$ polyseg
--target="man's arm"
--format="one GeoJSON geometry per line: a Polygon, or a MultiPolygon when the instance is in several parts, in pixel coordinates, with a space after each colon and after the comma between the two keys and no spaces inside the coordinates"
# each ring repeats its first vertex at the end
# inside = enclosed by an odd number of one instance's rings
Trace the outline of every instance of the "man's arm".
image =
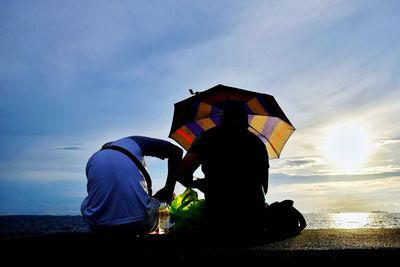
{"type": "Polygon", "coordinates": [[[177,170],[180,163],[182,159],[182,155],[183,155],[182,149],[170,143],[170,146],[168,156],[168,171],[166,183],[165,187],[172,189],[172,191],[174,190],[176,182],[178,177],[177,174],[177,170]]]}
{"type": "Polygon", "coordinates": [[[154,197],[163,202],[170,202],[173,197],[173,195],[177,179],[177,169],[180,162],[182,158],[183,153],[182,149],[175,145],[165,140],[153,138],[142,136],[132,136],[131,138],[139,145],[141,149],[144,156],[151,156],[156,157],[162,159],[168,159],[168,171],[165,186],[158,191],[154,196],[154,197]]]}
{"type": "Polygon", "coordinates": [[[175,186],[178,178],[177,170],[182,158],[183,152],[181,151],[183,150],[178,147],[170,143],[170,148],[168,149],[168,153],[166,154],[166,158],[168,158],[168,172],[166,180],[165,186],[158,191],[154,196],[154,197],[163,202],[167,202],[168,203],[173,199],[174,195],[175,186]]]}
{"type": "Polygon", "coordinates": [[[197,154],[188,152],[184,157],[179,165],[178,169],[177,170],[177,175],[179,178],[179,182],[186,187],[194,187],[193,178],[193,174],[200,165],[201,164],[199,155],[197,154]]]}

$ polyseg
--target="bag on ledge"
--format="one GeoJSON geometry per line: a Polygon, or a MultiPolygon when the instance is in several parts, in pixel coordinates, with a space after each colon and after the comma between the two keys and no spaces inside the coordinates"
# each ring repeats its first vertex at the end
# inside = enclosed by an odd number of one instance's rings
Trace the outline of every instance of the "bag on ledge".
{"type": "Polygon", "coordinates": [[[171,219],[174,224],[173,229],[175,231],[193,230],[199,228],[202,222],[205,205],[205,199],[198,199],[198,195],[196,191],[191,188],[187,188],[184,192],[175,198],[171,203],[171,219]]]}
{"type": "Polygon", "coordinates": [[[292,237],[299,234],[306,226],[306,222],[303,215],[293,206],[294,202],[293,200],[285,200],[280,202],[275,202],[267,206],[265,210],[265,215],[264,219],[265,221],[265,230],[267,235],[275,239],[282,239],[292,237]]]}

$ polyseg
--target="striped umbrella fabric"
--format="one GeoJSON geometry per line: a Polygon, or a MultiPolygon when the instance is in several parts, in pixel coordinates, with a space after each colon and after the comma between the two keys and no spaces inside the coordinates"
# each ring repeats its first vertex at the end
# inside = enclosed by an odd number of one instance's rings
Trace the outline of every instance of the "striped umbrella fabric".
{"type": "Polygon", "coordinates": [[[267,94],[255,92],[219,84],[207,90],[197,93],[190,97],[174,104],[174,112],[172,124],[169,136],[187,150],[191,145],[195,138],[204,131],[220,124],[220,117],[225,106],[233,102],[241,105],[248,113],[249,130],[255,134],[265,143],[270,159],[279,158],[282,150],[287,141],[295,129],[278,104],[273,96],[267,94]]]}

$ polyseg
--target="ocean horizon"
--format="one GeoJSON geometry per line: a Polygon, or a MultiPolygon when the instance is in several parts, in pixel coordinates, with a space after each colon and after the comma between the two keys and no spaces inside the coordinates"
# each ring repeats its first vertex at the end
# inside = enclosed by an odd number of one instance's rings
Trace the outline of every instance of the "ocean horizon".
{"type": "MultiPolygon", "coordinates": [[[[81,215],[0,215],[0,234],[2,238],[11,236],[26,235],[35,235],[59,233],[89,232],[81,215]]],[[[307,224],[306,229],[381,229],[400,228],[400,213],[374,212],[337,212],[335,213],[308,213],[304,214],[307,224]]]]}

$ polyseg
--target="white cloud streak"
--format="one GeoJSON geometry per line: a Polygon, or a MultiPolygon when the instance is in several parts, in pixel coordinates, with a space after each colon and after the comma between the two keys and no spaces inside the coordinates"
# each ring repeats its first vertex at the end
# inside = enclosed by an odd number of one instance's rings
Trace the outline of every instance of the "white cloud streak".
{"type": "Polygon", "coordinates": [[[399,212],[399,204],[396,200],[400,194],[400,176],[380,179],[357,181],[345,181],[327,182],[303,184],[289,184],[276,186],[271,188],[267,198],[269,202],[278,201],[289,198],[294,200],[299,209],[304,212],[324,212],[347,211],[357,211],[386,210],[392,212],[399,212]]]}

